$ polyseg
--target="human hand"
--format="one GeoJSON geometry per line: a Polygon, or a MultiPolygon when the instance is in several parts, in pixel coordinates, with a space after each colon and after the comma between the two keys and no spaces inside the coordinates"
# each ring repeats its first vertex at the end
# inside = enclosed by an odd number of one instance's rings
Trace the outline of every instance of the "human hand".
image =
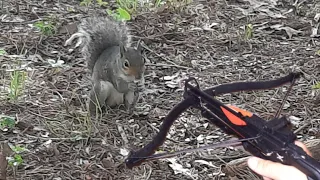
{"type": "MultiPolygon", "coordinates": [[[[252,157],[248,159],[248,164],[249,168],[259,174],[266,180],[307,180],[307,176],[299,170],[292,166],[285,165],[267,160],[261,159],[256,157],[252,157]]],[[[311,156],[311,153],[303,143],[295,140],[295,144],[303,149],[307,154],[311,156]]]]}

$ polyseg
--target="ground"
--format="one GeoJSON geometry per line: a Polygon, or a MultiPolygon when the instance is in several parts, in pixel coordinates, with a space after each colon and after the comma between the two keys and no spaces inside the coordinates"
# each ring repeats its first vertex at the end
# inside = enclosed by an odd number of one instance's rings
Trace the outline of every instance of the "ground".
{"type": "MultiPolygon", "coordinates": [[[[247,169],[244,158],[249,155],[240,148],[219,148],[208,151],[196,152],[166,160],[159,160],[145,163],[133,169],[127,169],[121,165],[130,150],[140,148],[151,140],[158,130],[162,119],[182,98],[183,87],[181,82],[188,77],[195,77],[202,88],[238,81],[268,80],[284,76],[293,71],[303,72],[305,76],[297,81],[284,105],[281,115],[289,117],[299,140],[306,142],[316,158],[320,158],[316,151],[319,147],[320,98],[319,91],[312,86],[320,81],[319,24],[320,1],[277,1],[233,0],[195,1],[187,5],[162,6],[157,9],[142,10],[128,22],[135,42],[140,39],[144,48],[144,56],[147,62],[146,89],[136,107],[135,114],[131,115],[121,110],[108,108],[106,114],[96,119],[88,117],[86,106],[86,98],[91,87],[86,65],[78,49],[71,51],[72,46],[64,47],[64,43],[75,30],[76,25],[82,18],[96,14],[106,15],[105,8],[97,5],[81,6],[79,1],[51,0],[43,1],[31,0],[2,1],[0,46],[2,50],[0,58],[1,69],[0,94],[1,101],[0,110],[2,115],[13,117],[18,122],[14,128],[1,133],[2,155],[9,152],[7,145],[21,146],[27,149],[22,155],[23,163],[17,167],[7,166],[7,179],[87,179],[255,179],[259,177],[247,169]],[[24,87],[15,101],[9,98],[11,75],[14,69],[26,72],[24,87]],[[52,35],[46,35],[33,25],[41,19],[54,21],[57,31],[52,35]]],[[[189,110],[174,123],[161,150],[172,151],[195,147],[225,140],[232,138],[200,116],[199,111],[189,110]]],[[[218,97],[224,103],[233,104],[251,111],[268,120],[274,117],[288,88],[284,86],[277,89],[229,94],[218,97]]],[[[0,174],[4,178],[2,166],[0,174]]],[[[2,159],[0,166],[5,164],[2,159]]]]}

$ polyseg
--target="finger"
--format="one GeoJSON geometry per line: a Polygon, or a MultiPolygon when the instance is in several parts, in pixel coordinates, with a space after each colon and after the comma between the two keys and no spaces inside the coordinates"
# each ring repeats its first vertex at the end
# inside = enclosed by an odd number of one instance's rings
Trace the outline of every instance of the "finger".
{"type": "Polygon", "coordinates": [[[306,145],[299,141],[295,141],[295,144],[300,147],[310,156],[312,156],[312,154],[308,149],[306,146],[306,145]]]}
{"type": "Polygon", "coordinates": [[[287,166],[282,164],[266,160],[261,159],[256,157],[252,157],[248,159],[248,166],[254,171],[264,177],[270,178],[276,180],[282,180],[286,179],[295,180],[307,180],[306,175],[302,173],[302,172],[291,166],[287,166]]]}
{"type": "Polygon", "coordinates": [[[263,177],[263,180],[272,180],[272,179],[267,177],[263,177]]]}

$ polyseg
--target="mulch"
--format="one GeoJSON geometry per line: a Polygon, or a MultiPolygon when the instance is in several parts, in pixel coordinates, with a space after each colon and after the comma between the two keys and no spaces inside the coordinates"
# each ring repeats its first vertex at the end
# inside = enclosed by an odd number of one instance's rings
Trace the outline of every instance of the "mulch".
{"type": "MultiPolygon", "coordinates": [[[[86,98],[91,87],[88,70],[78,49],[71,51],[71,47],[65,47],[64,43],[76,29],[76,25],[81,19],[94,14],[106,15],[105,8],[93,4],[87,7],[79,5],[79,1],[52,0],[48,1],[18,0],[14,2],[3,1],[0,25],[0,47],[8,53],[0,56],[0,99],[0,112],[4,115],[15,117],[19,124],[11,131],[0,133],[2,151],[6,144],[20,145],[29,150],[22,154],[24,162],[20,167],[7,167],[7,179],[87,179],[259,179],[256,175],[248,169],[243,158],[249,157],[247,153],[241,149],[233,148],[220,148],[176,157],[171,159],[148,162],[131,170],[121,165],[130,150],[140,148],[151,140],[158,130],[162,120],[174,105],[181,101],[183,92],[182,81],[189,77],[195,77],[202,88],[238,81],[270,80],[284,76],[293,71],[303,72],[305,77],[297,81],[284,106],[281,115],[287,116],[292,122],[294,130],[299,140],[307,142],[315,157],[320,159],[318,152],[320,135],[320,91],[312,88],[320,79],[319,37],[310,37],[317,22],[313,19],[320,8],[320,1],[306,2],[294,6],[291,1],[279,1],[275,9],[262,6],[249,6],[254,0],[208,1],[195,2],[179,7],[164,7],[151,11],[143,11],[128,22],[135,42],[141,41],[144,48],[144,56],[147,62],[146,89],[138,103],[134,114],[129,114],[117,108],[107,108],[107,112],[99,118],[88,118],[86,107],[86,98]],[[22,95],[15,101],[10,101],[7,96],[10,83],[10,72],[15,69],[21,69],[28,73],[22,95]],[[54,21],[57,28],[53,36],[44,35],[31,25],[42,19],[54,21]],[[253,25],[253,38],[245,39],[245,27],[248,23],[253,25]],[[180,164],[181,171],[173,171],[180,164]],[[280,13],[286,18],[276,18],[280,13]],[[255,11],[249,7],[256,7],[255,11]]],[[[210,123],[195,110],[191,109],[181,115],[173,125],[167,136],[167,140],[159,150],[166,151],[175,151],[227,140],[232,138],[210,123]]],[[[221,95],[218,99],[227,104],[232,104],[258,114],[267,120],[273,119],[289,86],[269,90],[221,95]]]]}

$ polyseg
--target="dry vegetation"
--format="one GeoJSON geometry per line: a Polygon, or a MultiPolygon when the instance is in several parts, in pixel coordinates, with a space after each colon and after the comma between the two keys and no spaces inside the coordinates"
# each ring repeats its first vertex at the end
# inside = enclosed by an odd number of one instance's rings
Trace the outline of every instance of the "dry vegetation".
{"type": "MultiPolygon", "coordinates": [[[[15,118],[17,122],[15,128],[0,132],[2,154],[10,154],[7,144],[24,147],[28,150],[20,154],[24,161],[17,167],[7,166],[7,179],[87,179],[237,179],[254,179],[258,177],[248,170],[243,158],[249,156],[242,149],[220,148],[165,160],[149,162],[131,170],[119,166],[125,158],[125,152],[142,147],[156,134],[162,119],[172,107],[182,99],[181,81],[190,76],[196,77],[202,88],[234,81],[267,80],[283,76],[292,71],[301,71],[305,73],[306,78],[298,80],[284,107],[282,114],[290,118],[294,125],[295,132],[301,141],[307,142],[315,157],[319,159],[319,144],[320,101],[319,90],[313,89],[313,85],[320,81],[320,44],[317,29],[319,22],[315,14],[320,11],[320,1],[289,1],[219,0],[195,1],[186,6],[162,6],[149,12],[142,12],[129,22],[135,39],[143,42],[145,59],[147,59],[146,89],[134,115],[130,115],[120,110],[108,108],[105,115],[97,119],[89,118],[85,107],[86,97],[91,87],[85,63],[77,49],[71,52],[69,47],[63,47],[64,42],[75,30],[77,21],[93,14],[106,15],[105,8],[96,5],[80,6],[80,1],[70,0],[18,0],[1,2],[0,39],[0,110],[1,114],[15,118]],[[17,94],[10,93],[14,87],[14,72],[24,78],[22,91],[17,94]],[[44,27],[41,20],[53,23],[44,27]],[[35,27],[35,23],[42,27],[43,33],[35,27]],[[176,170],[180,163],[184,172],[176,170]]],[[[168,151],[190,148],[232,138],[201,117],[197,111],[189,110],[175,122],[161,150],[168,151]]],[[[252,111],[267,119],[271,119],[279,107],[287,86],[273,90],[241,93],[221,96],[220,100],[252,111]]],[[[0,164],[2,171],[6,162],[1,155],[0,164]]]]}

